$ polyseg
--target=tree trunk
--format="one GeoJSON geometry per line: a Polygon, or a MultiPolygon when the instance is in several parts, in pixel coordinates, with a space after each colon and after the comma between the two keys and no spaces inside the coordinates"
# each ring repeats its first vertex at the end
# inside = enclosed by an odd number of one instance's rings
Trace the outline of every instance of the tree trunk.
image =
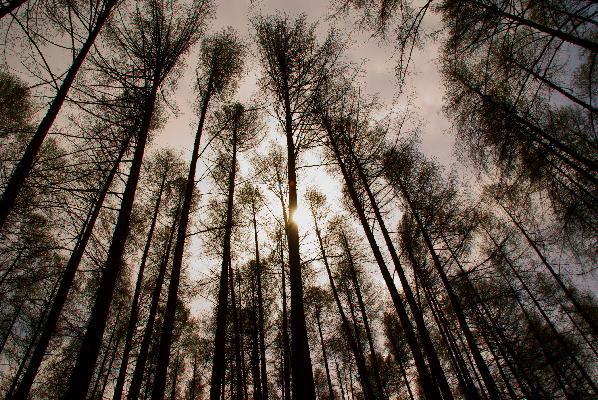
{"type": "Polygon", "coordinates": [[[95,203],[88,213],[87,218],[81,230],[77,244],[75,246],[63,273],[60,284],[53,302],[52,307],[45,322],[40,338],[36,346],[24,376],[19,385],[13,397],[14,400],[27,400],[35,378],[38,372],[50,341],[56,329],[60,315],[65,304],[74,279],[101,210],[106,196],[123,157],[131,139],[131,135],[127,135],[121,146],[119,153],[115,161],[99,192],[95,203]]]}
{"type": "Polygon", "coordinates": [[[256,211],[255,200],[252,204],[252,210],[254,233],[255,248],[256,268],[257,291],[258,309],[259,346],[260,354],[260,363],[261,373],[262,395],[264,400],[268,400],[267,374],[266,361],[265,338],[264,314],[262,283],[262,270],[260,260],[259,246],[257,230],[256,211]]]}
{"type": "Polygon", "coordinates": [[[320,313],[318,309],[316,312],[316,319],[318,330],[322,351],[325,369],[328,387],[329,393],[329,400],[334,400],[335,398],[331,378],[328,361],[326,350],[326,348],[323,337],[321,326],[320,317],[320,313]]]}
{"type": "MultiPolygon", "coordinates": [[[[258,318],[257,317],[255,299],[255,290],[252,294],[252,298],[253,302],[252,307],[252,312],[251,333],[252,343],[251,362],[252,368],[253,390],[253,400],[262,400],[262,386],[260,377],[259,342],[258,335],[259,337],[258,328],[256,322],[258,318]]],[[[252,287],[253,290],[253,284],[252,287]]]]}
{"type": "Polygon", "coordinates": [[[473,334],[471,331],[465,316],[461,303],[453,289],[444,270],[439,257],[433,246],[433,244],[428,232],[424,226],[416,207],[411,198],[410,194],[400,180],[396,180],[402,194],[407,203],[421,233],[427,248],[432,258],[436,270],[440,277],[453,309],[457,317],[457,320],[466,340],[476,364],[491,399],[496,400],[500,400],[500,394],[495,381],[480,351],[473,334]]]}
{"type": "Polygon", "coordinates": [[[176,305],[178,298],[178,290],[182,265],[183,255],[185,246],[187,229],[195,184],[195,177],[196,167],[199,155],[199,147],[207,110],[212,93],[212,75],[211,73],[208,83],[205,96],[203,96],[199,122],[195,137],[193,150],[187,180],[185,187],[183,204],[181,212],[173,258],[173,262],[165,314],[160,343],[154,387],[152,393],[152,400],[162,400],[164,395],[166,376],[170,355],[170,349],[172,341],[172,334],[174,327],[176,309],[176,305]]]}
{"type": "MultiPolygon", "coordinates": [[[[291,396],[290,391],[291,391],[290,350],[290,343],[288,331],[287,301],[286,288],[286,280],[282,236],[281,237],[280,251],[281,269],[282,293],[282,327],[283,349],[283,391],[285,400],[290,400],[291,396]]],[[[284,207],[283,209],[283,215],[284,213],[284,207]]]]}
{"type": "Polygon", "coordinates": [[[288,185],[289,190],[288,197],[288,211],[289,217],[286,223],[286,230],[289,252],[289,276],[291,295],[291,353],[292,391],[294,399],[315,400],[316,395],[306,326],[303,299],[303,287],[300,257],[298,225],[294,219],[294,215],[297,209],[296,151],[293,135],[293,120],[288,83],[287,69],[285,64],[281,63],[284,107],[285,119],[285,131],[287,151],[288,185]]]}
{"type": "MultiPolygon", "coordinates": [[[[111,348],[116,337],[116,333],[121,312],[121,307],[119,307],[114,320],[114,324],[109,338],[101,361],[98,370],[98,374],[91,392],[89,396],[90,399],[95,399],[102,382],[106,365],[109,361],[109,359],[112,354],[111,348]]],[[[118,346],[115,346],[115,353],[118,346]]]]}
{"type": "MultiPolygon", "coordinates": [[[[559,332],[536,298],[533,294],[531,290],[517,270],[511,262],[507,262],[511,270],[521,284],[524,290],[532,301],[534,305],[539,312],[546,323],[555,336],[560,345],[569,352],[571,359],[590,387],[598,395],[598,389],[590,376],[585,369],[583,365],[574,354],[573,350],[570,347],[559,332]]],[[[491,236],[491,240],[496,244],[495,240],[491,236]]],[[[507,257],[505,253],[504,257],[507,257]]],[[[501,248],[501,253],[503,252],[501,248]]]]}
{"type": "Polygon", "coordinates": [[[235,372],[236,376],[235,383],[235,398],[238,400],[243,400],[243,385],[242,370],[243,366],[241,354],[241,339],[237,305],[236,302],[236,295],[234,285],[234,275],[231,263],[229,260],[229,279],[232,314],[232,322],[234,337],[235,367],[235,372]]]}
{"type": "Polygon", "coordinates": [[[129,356],[132,346],[132,341],[137,325],[139,313],[139,302],[142,286],[145,267],[153,237],[162,198],[167,173],[165,171],[161,180],[150,226],[140,264],[130,312],[125,341],[119,372],[113,395],[113,400],[121,400],[128,366],[129,356]]]}
{"type": "Polygon", "coordinates": [[[224,386],[225,354],[225,347],[227,320],[227,306],[228,298],[229,270],[231,262],[231,240],[233,224],[233,211],[237,156],[237,133],[235,128],[233,132],[232,151],[231,170],[229,171],[228,186],[227,208],[225,228],[223,240],[223,255],[216,313],[216,328],[214,344],[214,352],[211,376],[210,391],[210,400],[219,400],[221,391],[224,386]]]}
{"type": "Polygon", "coordinates": [[[180,220],[180,211],[181,209],[180,204],[173,219],[165,251],[160,264],[158,274],[151,298],[149,313],[147,321],[132,377],[127,398],[129,400],[137,400],[140,394],[145,368],[148,358],[149,350],[159,305],[159,301],[168,265],[168,261],[170,256],[172,244],[177,226],[177,221],[180,220]]]}
{"type": "Polygon", "coordinates": [[[48,110],[27,147],[22,157],[16,166],[7,184],[4,192],[0,201],[0,231],[4,226],[8,217],[14,206],[18,195],[22,189],[26,179],[29,174],[40,151],[45,138],[52,126],[67,96],[73,82],[88,53],[118,0],[106,0],[103,4],[103,8],[97,15],[97,19],[86,40],[73,61],[55,97],[52,101],[48,110]]]}

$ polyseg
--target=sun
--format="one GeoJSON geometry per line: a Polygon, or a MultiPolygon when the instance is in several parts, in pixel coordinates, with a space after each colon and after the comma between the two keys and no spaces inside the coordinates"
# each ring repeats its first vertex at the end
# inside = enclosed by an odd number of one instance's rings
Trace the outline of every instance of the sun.
{"type": "Polygon", "coordinates": [[[304,229],[312,224],[312,220],[310,212],[306,208],[301,205],[300,204],[295,211],[290,214],[291,221],[296,223],[299,228],[304,228],[304,229]]]}

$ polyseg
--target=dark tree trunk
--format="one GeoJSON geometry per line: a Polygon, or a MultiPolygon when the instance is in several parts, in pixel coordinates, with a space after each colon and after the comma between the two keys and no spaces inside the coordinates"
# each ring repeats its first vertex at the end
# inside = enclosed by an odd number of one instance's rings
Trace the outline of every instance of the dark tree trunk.
{"type": "MultiPolygon", "coordinates": [[[[22,157],[15,168],[12,174],[0,201],[0,231],[6,222],[8,217],[14,206],[18,195],[22,189],[26,179],[29,174],[40,151],[45,138],[52,126],[67,96],[71,86],[90,49],[93,45],[98,35],[109,17],[111,11],[116,4],[118,0],[105,0],[102,10],[98,12],[97,19],[86,40],[76,56],[47,112],[28,145],[22,157]]],[[[16,0],[17,3],[22,0],[16,0]]]]}
{"type": "Polygon", "coordinates": [[[179,372],[180,365],[181,361],[180,358],[180,354],[176,357],[175,368],[173,372],[173,378],[170,396],[170,400],[176,400],[176,390],[179,372]]]}
{"type": "Polygon", "coordinates": [[[24,299],[20,299],[18,305],[15,309],[12,316],[10,321],[6,328],[6,330],[0,341],[0,354],[1,354],[12,332],[13,327],[20,314],[20,312],[25,301],[24,299]]]}
{"type": "MultiPolygon", "coordinates": [[[[570,353],[570,357],[573,362],[591,389],[598,395],[598,389],[595,384],[594,381],[590,376],[583,365],[574,354],[570,346],[563,338],[532,292],[517,269],[511,262],[507,260],[507,264],[520,283],[526,293],[532,301],[534,305],[548,326],[555,336],[560,345],[570,353]]],[[[497,245],[493,238],[490,236],[492,241],[497,245]]],[[[507,255],[503,253],[506,260],[507,255]]],[[[501,254],[503,251],[501,248],[501,254]]]]}
{"type": "Polygon", "coordinates": [[[235,398],[238,400],[243,400],[243,383],[242,370],[243,366],[241,352],[241,339],[240,328],[234,283],[234,274],[231,263],[229,260],[229,279],[232,314],[232,323],[234,338],[235,368],[235,398]]]}
{"type": "Polygon", "coordinates": [[[357,273],[348,242],[343,232],[343,244],[347,257],[351,278],[356,294],[366,334],[370,351],[370,361],[373,368],[374,377],[376,382],[379,398],[383,399],[387,398],[382,381],[374,344],[373,337],[370,327],[369,322],[358,279],[357,273]]]}
{"type": "Polygon", "coordinates": [[[80,231],[78,241],[68,261],[64,271],[55,297],[47,319],[45,323],[39,340],[36,346],[24,376],[19,385],[13,397],[14,400],[27,400],[35,378],[40,367],[50,341],[55,332],[58,321],[82,258],[84,254],[89,240],[109,189],[130,141],[131,135],[128,135],[121,145],[119,153],[108,175],[99,192],[95,203],[88,213],[87,218],[81,232],[80,231]]]}
{"type": "Polygon", "coordinates": [[[237,134],[236,129],[233,132],[231,168],[229,172],[226,220],[223,241],[223,255],[216,313],[216,328],[214,344],[214,352],[210,388],[210,400],[219,400],[221,392],[224,386],[225,354],[226,350],[225,347],[227,320],[227,313],[228,291],[229,279],[228,275],[231,262],[231,240],[233,224],[233,208],[237,158],[237,134]]]}
{"type": "Polygon", "coordinates": [[[252,301],[253,299],[252,310],[251,335],[252,342],[251,361],[252,368],[253,390],[253,400],[262,400],[262,386],[260,376],[260,369],[259,342],[258,335],[259,337],[257,322],[256,324],[257,318],[255,299],[255,290],[252,294],[252,301]]]}
{"type": "MultiPolygon", "coordinates": [[[[118,321],[120,317],[121,313],[121,308],[119,307],[114,320],[114,324],[111,331],[104,353],[97,372],[97,377],[94,383],[93,387],[89,396],[90,399],[97,399],[97,393],[101,386],[106,368],[106,364],[110,362],[109,359],[117,352],[118,342],[115,347],[114,354],[111,350],[114,341],[117,335],[118,321]]],[[[108,375],[109,373],[109,367],[108,368],[108,375]]]]}
{"type": "Polygon", "coordinates": [[[128,367],[129,355],[131,350],[133,338],[137,325],[139,313],[139,301],[142,287],[144,272],[158,216],[167,174],[165,171],[161,180],[150,226],[140,264],[130,312],[125,341],[119,372],[113,395],[113,400],[121,400],[128,367]]]}
{"type": "Polygon", "coordinates": [[[289,195],[288,211],[289,217],[286,222],[286,231],[289,253],[289,277],[291,296],[291,355],[292,391],[294,399],[316,400],[315,390],[305,318],[303,299],[303,287],[299,245],[299,237],[298,226],[293,217],[297,209],[297,195],[296,152],[293,134],[293,120],[288,79],[288,67],[281,61],[280,71],[282,71],[282,78],[285,125],[285,132],[287,148],[288,185],[289,195]]]}
{"type": "Polygon", "coordinates": [[[254,233],[256,268],[257,294],[258,306],[258,317],[259,339],[260,361],[262,392],[263,399],[267,400],[268,396],[266,359],[265,338],[264,315],[263,295],[262,286],[262,269],[260,259],[258,236],[257,231],[256,210],[255,201],[252,204],[252,210],[254,233]]]}
{"type": "Polygon", "coordinates": [[[174,237],[177,226],[177,222],[180,218],[180,203],[179,207],[172,222],[166,247],[159,269],[151,299],[149,313],[139,351],[132,376],[127,399],[130,400],[137,400],[140,394],[145,368],[147,362],[158,309],[161,292],[165,277],[174,237]]]}
{"type": "Polygon", "coordinates": [[[10,399],[12,394],[15,390],[25,367],[27,365],[27,361],[34,348],[36,342],[38,338],[42,332],[42,327],[47,318],[47,316],[50,310],[50,304],[57,291],[58,283],[57,281],[51,292],[48,302],[44,307],[38,319],[36,324],[35,329],[28,344],[18,369],[12,381],[11,385],[6,394],[6,399],[10,399]]]}
{"type": "Polygon", "coordinates": [[[176,309],[176,305],[178,298],[178,291],[187,229],[195,184],[195,176],[197,161],[199,157],[199,147],[207,110],[212,93],[212,76],[210,76],[207,87],[205,96],[202,100],[199,122],[195,137],[194,144],[184,195],[173,258],[172,270],[169,285],[165,316],[161,334],[157,368],[152,396],[152,400],[162,400],[164,395],[166,376],[170,354],[170,349],[172,341],[172,334],[174,327],[176,309]]]}
{"type": "Polygon", "coordinates": [[[122,260],[129,231],[131,215],[145,149],[158,91],[158,82],[153,82],[149,95],[146,101],[143,119],[137,137],[137,142],[118,217],[99,287],[89,323],[83,341],[81,349],[66,392],[63,397],[64,400],[74,400],[86,396],[99,351],[117,281],[122,265],[122,260]]]}
{"type": "Polygon", "coordinates": [[[330,372],[327,354],[322,332],[320,318],[320,314],[319,309],[316,313],[316,320],[322,351],[325,369],[328,387],[329,393],[329,399],[333,400],[335,399],[333,387],[330,372]]]}
{"type": "MultiPolygon", "coordinates": [[[[368,221],[354,185],[354,181],[348,172],[335,139],[330,121],[324,116],[322,121],[328,136],[330,145],[335,155],[355,211],[356,211],[382,275],[404,330],[408,344],[414,358],[415,363],[427,400],[442,398],[438,386],[432,379],[426,365],[402,299],[397,290],[392,277],[386,265],[368,221]]],[[[424,322],[421,318],[417,317],[420,313],[401,267],[396,252],[390,251],[406,295],[417,321],[424,322]]],[[[425,346],[427,355],[435,354],[433,347],[425,346]]],[[[424,345],[428,336],[424,335],[420,332],[424,345]]],[[[452,399],[449,387],[446,399],[452,399]]],[[[444,378],[445,383],[443,393],[445,393],[448,384],[444,378]]],[[[389,234],[384,229],[385,239],[389,234]]],[[[435,379],[442,380],[437,376],[435,372],[435,379]]]]}
{"type": "MultiPolygon", "coordinates": [[[[288,331],[287,301],[286,288],[286,280],[282,236],[281,237],[280,251],[281,269],[282,295],[282,328],[283,350],[283,391],[285,400],[291,400],[291,382],[290,359],[290,343],[288,331]]],[[[284,214],[284,207],[283,212],[284,214]]]]}
{"type": "MultiPolygon", "coordinates": [[[[459,269],[469,288],[472,292],[482,311],[479,316],[482,321],[486,322],[489,326],[489,330],[496,340],[498,350],[502,357],[507,363],[526,398],[537,399],[543,398],[540,396],[548,397],[548,394],[540,387],[534,386],[529,378],[525,373],[517,358],[510,342],[505,336],[479,292],[471,280],[458,258],[453,249],[444,236],[443,241],[459,269]]],[[[505,385],[510,386],[509,382],[505,381],[505,385]]],[[[488,347],[490,348],[490,343],[487,339],[488,347]]]]}

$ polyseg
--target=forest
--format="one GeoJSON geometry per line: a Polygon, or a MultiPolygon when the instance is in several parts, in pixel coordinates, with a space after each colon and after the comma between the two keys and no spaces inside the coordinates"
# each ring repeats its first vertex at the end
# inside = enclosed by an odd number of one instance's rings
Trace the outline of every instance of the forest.
{"type": "Polygon", "coordinates": [[[0,399],[150,400],[403,400],[597,399],[598,391],[598,2],[585,0],[332,0],[328,2],[289,2],[259,0],[0,0],[0,399]],[[380,95],[370,76],[378,67],[391,72],[380,82],[387,95],[380,95]],[[423,96],[435,101],[442,113],[420,107],[423,96]],[[429,142],[447,143],[444,157],[430,150],[429,142]],[[374,49],[383,54],[376,69],[366,59],[374,49]]]}

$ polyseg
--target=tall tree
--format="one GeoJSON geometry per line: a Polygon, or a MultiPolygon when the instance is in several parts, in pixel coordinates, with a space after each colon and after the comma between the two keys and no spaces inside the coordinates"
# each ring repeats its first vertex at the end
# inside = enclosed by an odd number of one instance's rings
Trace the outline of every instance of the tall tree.
{"type": "Polygon", "coordinates": [[[315,32],[315,25],[309,25],[303,16],[294,21],[282,15],[255,18],[253,22],[264,73],[262,84],[274,97],[277,116],[286,138],[289,197],[288,202],[288,219],[285,224],[289,250],[289,264],[291,293],[292,369],[293,398],[315,399],[315,392],[303,302],[303,289],[299,245],[299,233],[297,224],[293,217],[297,209],[297,158],[302,148],[309,145],[308,139],[310,120],[309,111],[318,87],[322,84],[336,62],[342,49],[340,40],[331,32],[320,46],[317,42],[315,32]]]}
{"type": "Polygon", "coordinates": [[[232,31],[227,31],[206,38],[202,43],[200,73],[197,85],[200,95],[200,113],[198,126],[195,137],[192,155],[185,189],[180,221],[176,239],[171,277],[168,296],[166,317],[160,341],[160,361],[156,384],[152,395],[154,399],[163,398],[164,386],[170,351],[170,346],[178,294],[178,289],[187,233],[187,228],[191,209],[193,193],[195,185],[195,178],[201,138],[210,101],[213,96],[226,95],[234,87],[242,65],[243,51],[243,46],[236,34],[232,31]]]}

